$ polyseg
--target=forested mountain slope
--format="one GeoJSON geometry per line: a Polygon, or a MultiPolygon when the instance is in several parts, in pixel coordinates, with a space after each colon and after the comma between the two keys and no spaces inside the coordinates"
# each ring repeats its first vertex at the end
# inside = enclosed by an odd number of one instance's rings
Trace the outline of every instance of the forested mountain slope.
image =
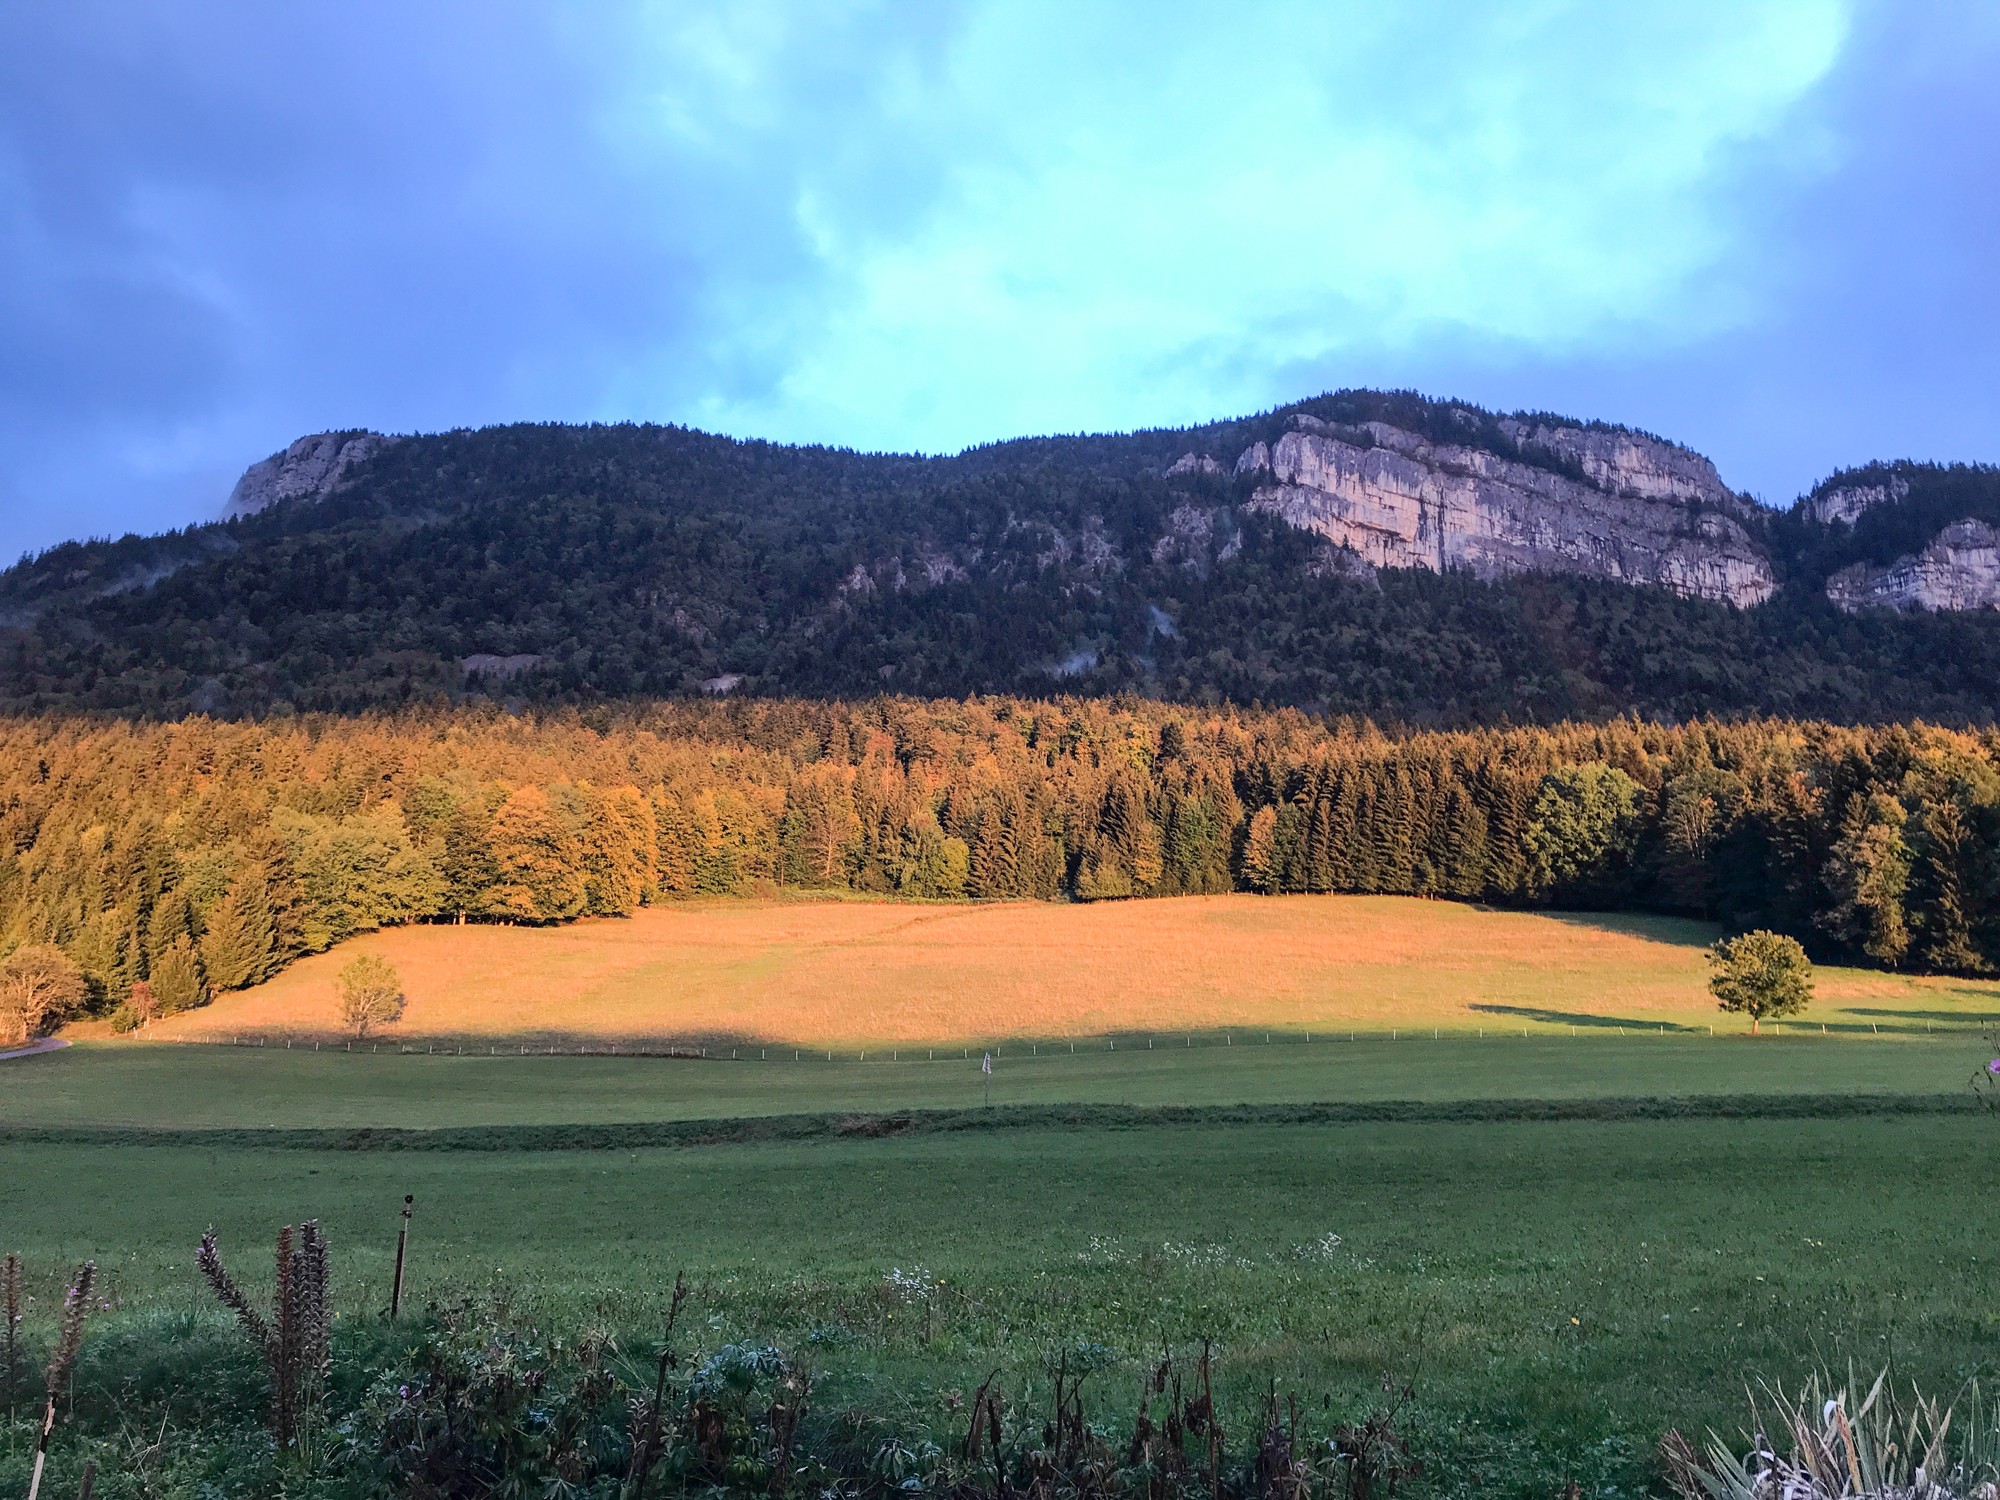
{"type": "Polygon", "coordinates": [[[0,709],[94,709],[159,716],[357,709],[481,695],[545,704],[726,690],[757,695],[1075,693],[1280,703],[1412,723],[1462,724],[1604,716],[1768,713],[1862,722],[1912,717],[1987,722],[2000,706],[2000,615],[1982,607],[1939,612],[1937,600],[1980,604],[1982,524],[2000,518],[2000,478],[1990,469],[1894,465],[1837,477],[1783,517],[1733,495],[1698,454],[1623,429],[1372,392],[1341,392],[1244,420],[1179,431],[1016,441],[934,460],[735,441],[678,428],[520,426],[383,441],[337,433],[252,469],[229,520],[161,537],[63,545],[0,575],[0,709]]]}

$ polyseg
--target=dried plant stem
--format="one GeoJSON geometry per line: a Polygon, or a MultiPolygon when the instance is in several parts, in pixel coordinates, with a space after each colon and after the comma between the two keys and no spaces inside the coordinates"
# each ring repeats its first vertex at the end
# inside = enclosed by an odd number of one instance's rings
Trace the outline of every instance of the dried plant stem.
{"type": "Polygon", "coordinates": [[[229,1276],[221,1261],[215,1232],[211,1229],[204,1234],[197,1252],[197,1266],[219,1299],[236,1314],[251,1338],[261,1348],[268,1347],[271,1338],[268,1325],[229,1276]]]}
{"type": "Polygon", "coordinates": [[[88,1313],[96,1269],[94,1261],[85,1261],[67,1293],[56,1345],[46,1371],[46,1403],[44,1420],[39,1434],[28,1499],[37,1500],[45,1467],[49,1441],[57,1422],[59,1396],[71,1377],[81,1345],[84,1324],[88,1313]]]}
{"type": "Polygon", "coordinates": [[[1212,1385],[1212,1347],[1209,1340],[1205,1339],[1198,1367],[1202,1385],[1201,1407],[1206,1431],[1210,1494],[1212,1500],[1221,1500],[1220,1472],[1222,1449],[1222,1433],[1216,1417],[1212,1385]]]}
{"type": "Polygon", "coordinates": [[[24,1371],[20,1345],[20,1329],[22,1317],[22,1264],[18,1254],[9,1253],[0,1265],[0,1301],[5,1307],[0,1313],[5,1325],[0,1331],[0,1388],[4,1388],[5,1400],[10,1412],[24,1382],[24,1371]]]}
{"type": "Polygon", "coordinates": [[[678,1363],[673,1347],[673,1336],[680,1311],[689,1294],[684,1275],[680,1272],[676,1278],[660,1346],[655,1383],[651,1399],[634,1399],[630,1427],[632,1449],[623,1493],[634,1496],[641,1491],[660,1453],[665,1431],[664,1411],[668,1374],[678,1363]]]}
{"type": "Polygon", "coordinates": [[[273,1369],[272,1394],[274,1433],[281,1447],[289,1444],[295,1435],[297,1422],[295,1375],[299,1345],[296,1321],[297,1298],[293,1286],[293,1226],[285,1225],[278,1230],[276,1248],[276,1291],[274,1299],[275,1330],[271,1353],[273,1369]]]}
{"type": "Polygon", "coordinates": [[[769,1493],[775,1500],[789,1489],[791,1459],[797,1433],[811,1395],[812,1377],[810,1370],[794,1369],[786,1372],[767,1416],[772,1445],[771,1449],[769,1493]]]}

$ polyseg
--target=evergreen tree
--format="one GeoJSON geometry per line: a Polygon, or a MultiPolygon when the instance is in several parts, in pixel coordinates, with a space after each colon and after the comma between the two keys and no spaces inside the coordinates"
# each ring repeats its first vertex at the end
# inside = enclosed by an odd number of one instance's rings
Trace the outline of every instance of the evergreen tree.
{"type": "Polygon", "coordinates": [[[194,944],[186,935],[174,937],[154,963],[149,978],[159,1015],[172,1015],[207,1004],[210,998],[209,986],[194,944]]]}
{"type": "Polygon", "coordinates": [[[185,942],[192,946],[195,934],[193,910],[185,892],[175,886],[162,893],[152,906],[146,932],[146,948],[149,967],[158,964],[165,953],[177,943],[185,942]]]}
{"type": "Polygon", "coordinates": [[[981,814],[971,846],[969,889],[974,896],[984,899],[1003,899],[1022,895],[1021,841],[1027,810],[1019,794],[1009,789],[987,803],[981,814]]]}
{"type": "Polygon", "coordinates": [[[1478,775],[1480,799],[1487,810],[1488,838],[1488,890],[1506,900],[1525,894],[1529,885],[1526,833],[1532,812],[1533,784],[1526,776],[1489,758],[1483,762],[1478,775]]]}
{"type": "MultiPolygon", "coordinates": [[[[656,853],[656,883],[664,895],[685,895],[694,892],[697,856],[698,832],[680,797],[664,786],[651,798],[657,834],[656,853]]],[[[498,882],[498,864],[494,867],[493,884],[498,882]]]]}
{"type": "Polygon", "coordinates": [[[1851,797],[1840,835],[1822,872],[1830,904],[1818,917],[1821,928],[1843,945],[1891,968],[1906,955],[1910,940],[1906,908],[1912,860],[1902,832],[1908,816],[1899,801],[1886,793],[1851,797]]]}
{"type": "Polygon", "coordinates": [[[1371,812],[1372,851],[1375,888],[1386,893],[1407,894],[1414,889],[1415,844],[1414,809],[1409,777],[1398,760],[1377,769],[1378,796],[1371,812]]]}
{"type": "Polygon", "coordinates": [[[1243,882],[1248,889],[1265,894],[1274,894],[1278,889],[1282,874],[1276,836],[1278,812],[1267,804],[1257,809],[1247,827],[1241,864],[1243,882]]]}
{"type": "Polygon", "coordinates": [[[1357,863],[1366,860],[1360,848],[1359,827],[1359,793],[1358,778],[1352,766],[1341,767],[1335,778],[1326,824],[1329,891],[1350,891],[1363,888],[1358,884],[1357,863]]]}
{"type": "Polygon", "coordinates": [[[1309,791],[1310,811],[1305,841],[1304,866],[1301,888],[1311,892],[1330,892],[1333,888],[1334,853],[1333,848],[1333,792],[1328,768],[1323,764],[1314,769],[1309,791]]]}
{"type": "Polygon", "coordinates": [[[1471,900],[1482,894],[1488,883],[1488,830],[1486,817],[1467,786],[1454,785],[1447,796],[1444,821],[1445,832],[1441,883],[1442,893],[1457,899],[1471,900]]]}
{"type": "Polygon", "coordinates": [[[254,865],[240,877],[210,917],[199,946],[204,970],[212,986],[223,991],[245,988],[267,978],[276,968],[275,934],[263,871],[254,865]]]}
{"type": "Polygon", "coordinates": [[[1924,966],[1933,972],[1982,973],[1988,965],[1973,943],[1973,917],[1968,908],[1968,879],[1971,852],[1969,826],[1955,799],[1947,794],[1927,807],[1921,819],[1916,870],[1920,894],[1918,955],[1924,966]]]}
{"type": "Polygon", "coordinates": [[[1066,845],[1067,818],[1062,807],[1046,783],[1038,783],[1034,794],[1030,799],[1020,849],[1021,893],[1034,899],[1053,900],[1064,894],[1070,874],[1066,845]]]}
{"type": "Polygon", "coordinates": [[[844,768],[811,768],[794,777],[787,787],[779,834],[786,880],[799,886],[827,888],[846,884],[848,861],[860,838],[860,823],[844,768]]]}

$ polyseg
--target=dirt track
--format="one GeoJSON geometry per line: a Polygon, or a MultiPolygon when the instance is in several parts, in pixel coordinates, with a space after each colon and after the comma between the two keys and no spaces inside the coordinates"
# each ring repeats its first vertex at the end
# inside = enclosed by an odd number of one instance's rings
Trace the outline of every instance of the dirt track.
{"type": "Polygon", "coordinates": [[[44,1038],[20,1048],[0,1052],[0,1061],[29,1057],[46,1053],[65,1048],[71,1045],[68,1041],[57,1038],[44,1038]]]}

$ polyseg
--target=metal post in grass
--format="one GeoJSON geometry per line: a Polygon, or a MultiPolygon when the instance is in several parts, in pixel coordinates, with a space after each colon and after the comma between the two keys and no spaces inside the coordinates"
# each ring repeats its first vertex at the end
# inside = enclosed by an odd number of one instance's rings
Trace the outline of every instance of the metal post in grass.
{"type": "Polygon", "coordinates": [[[990,1107],[991,1081],[993,1069],[993,1061],[991,1051],[983,1055],[982,1068],[985,1106],[990,1107]]]}
{"type": "Polygon", "coordinates": [[[413,1206],[413,1195],[406,1195],[402,1209],[394,1263],[390,1317],[393,1322],[399,1317],[403,1292],[408,1234],[413,1206]]]}

